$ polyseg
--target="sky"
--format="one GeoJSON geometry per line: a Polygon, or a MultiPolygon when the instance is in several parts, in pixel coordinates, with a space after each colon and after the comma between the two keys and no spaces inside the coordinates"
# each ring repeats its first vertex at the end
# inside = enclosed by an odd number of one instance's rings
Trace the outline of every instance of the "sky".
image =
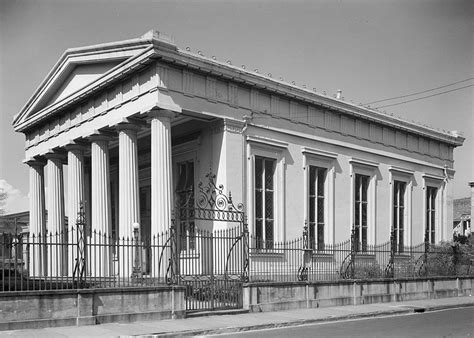
{"type": "MultiPolygon", "coordinates": [[[[272,73],[273,77],[332,94],[341,89],[344,100],[364,103],[414,93],[468,79],[474,78],[474,0],[422,0],[258,1],[193,1],[31,0],[1,0],[0,5],[0,187],[11,194],[6,206],[7,212],[28,210],[28,168],[22,162],[24,155],[24,135],[14,132],[11,123],[14,115],[20,111],[64,51],[68,48],[139,37],[149,30],[155,29],[173,36],[178,47],[183,49],[187,47],[223,61],[231,60],[234,65],[246,65],[247,69],[259,69],[260,73],[272,73]]],[[[469,197],[468,182],[474,180],[473,164],[474,144],[473,79],[444,89],[449,90],[465,86],[469,87],[441,95],[382,109],[387,112],[440,129],[461,131],[466,139],[464,146],[455,150],[455,163],[454,198],[469,197]]],[[[426,92],[425,96],[443,91],[426,92]]],[[[405,100],[383,102],[387,104],[404,101],[405,100]]]]}

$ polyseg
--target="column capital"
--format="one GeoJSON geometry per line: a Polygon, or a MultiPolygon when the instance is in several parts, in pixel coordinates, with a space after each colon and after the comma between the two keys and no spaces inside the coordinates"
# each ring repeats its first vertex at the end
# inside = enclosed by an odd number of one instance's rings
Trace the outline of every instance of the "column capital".
{"type": "Polygon", "coordinates": [[[97,130],[86,138],[91,142],[102,141],[111,141],[116,135],[115,133],[106,131],[101,131],[97,130]]]}
{"type": "Polygon", "coordinates": [[[68,144],[64,146],[65,150],[68,151],[85,151],[87,148],[88,150],[88,143],[83,141],[73,140],[71,140],[68,144]]]}
{"type": "Polygon", "coordinates": [[[24,160],[23,159],[23,163],[28,165],[28,166],[32,167],[36,166],[37,167],[41,167],[45,166],[46,162],[46,159],[42,157],[37,156],[37,157],[28,158],[24,160]]]}
{"type": "Polygon", "coordinates": [[[64,163],[66,162],[67,154],[64,150],[60,149],[52,149],[54,150],[50,150],[43,156],[48,160],[52,160],[52,161],[56,160],[60,161],[64,163]]]}
{"type": "Polygon", "coordinates": [[[143,127],[139,125],[134,123],[123,122],[116,125],[115,128],[118,132],[125,131],[133,131],[137,132],[143,127]]]}
{"type": "Polygon", "coordinates": [[[139,131],[142,127],[146,127],[147,123],[145,120],[137,118],[129,117],[124,117],[121,122],[114,126],[117,131],[126,130],[132,130],[139,131]]]}
{"type": "Polygon", "coordinates": [[[170,118],[170,119],[177,116],[178,114],[178,113],[168,110],[162,109],[158,109],[157,108],[150,110],[148,113],[148,117],[149,119],[158,118],[170,118]]]}
{"type": "Polygon", "coordinates": [[[474,188],[474,181],[472,181],[467,184],[472,188],[474,188]]]}

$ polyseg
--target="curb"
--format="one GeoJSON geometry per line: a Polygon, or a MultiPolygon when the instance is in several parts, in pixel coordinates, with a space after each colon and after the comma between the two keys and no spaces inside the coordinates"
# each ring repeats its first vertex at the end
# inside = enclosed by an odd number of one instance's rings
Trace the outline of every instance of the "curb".
{"type": "Polygon", "coordinates": [[[474,303],[470,303],[465,303],[448,305],[430,306],[424,307],[420,306],[416,306],[393,310],[377,311],[358,314],[354,314],[335,316],[330,316],[321,318],[296,320],[274,323],[269,323],[245,326],[207,329],[200,329],[166,332],[158,332],[139,336],[169,337],[196,336],[243,332],[248,331],[278,328],[300,326],[302,325],[353,319],[372,318],[390,315],[398,315],[412,313],[420,313],[441,310],[457,308],[474,307],[474,303]]]}

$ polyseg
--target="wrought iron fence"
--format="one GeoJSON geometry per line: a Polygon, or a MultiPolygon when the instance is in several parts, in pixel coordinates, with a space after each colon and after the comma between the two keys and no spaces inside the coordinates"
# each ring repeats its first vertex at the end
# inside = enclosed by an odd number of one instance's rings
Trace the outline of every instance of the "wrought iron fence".
{"type": "Polygon", "coordinates": [[[392,237],[390,241],[376,245],[367,245],[363,247],[358,243],[354,234],[347,241],[312,248],[308,240],[306,229],[301,237],[283,242],[262,243],[258,238],[251,236],[249,252],[250,256],[249,281],[272,281],[276,282],[285,281],[333,281],[351,279],[403,278],[412,277],[473,275],[474,271],[472,246],[462,246],[443,243],[435,246],[426,242],[416,245],[399,247],[392,237]]]}
{"type": "Polygon", "coordinates": [[[117,238],[95,231],[84,233],[77,228],[72,228],[68,231],[53,234],[49,233],[44,235],[12,234],[6,234],[0,235],[0,291],[19,291],[65,289],[151,286],[166,283],[169,276],[169,260],[170,232],[164,232],[149,238],[140,238],[136,232],[130,237],[117,238]]]}
{"type": "MultiPolygon", "coordinates": [[[[150,238],[141,238],[137,230],[128,238],[117,239],[99,232],[87,232],[77,227],[63,233],[39,235],[0,233],[0,292],[35,290],[152,286],[167,284],[191,285],[188,290],[201,301],[196,307],[203,302],[205,292],[212,291],[217,295],[219,290],[224,288],[218,283],[233,283],[230,289],[247,281],[334,281],[348,279],[396,278],[438,276],[474,275],[473,245],[453,245],[448,243],[433,245],[427,242],[401,248],[393,240],[377,245],[368,245],[363,249],[353,237],[341,243],[311,248],[306,230],[300,238],[282,242],[265,243],[237,227],[215,231],[198,229],[192,234],[178,234],[173,228],[150,238]],[[183,243],[183,238],[193,236],[194,250],[187,250],[183,243]],[[209,281],[219,281],[213,289],[208,288],[209,281]]],[[[238,304],[226,294],[219,296],[206,295],[209,299],[238,304]]]]}

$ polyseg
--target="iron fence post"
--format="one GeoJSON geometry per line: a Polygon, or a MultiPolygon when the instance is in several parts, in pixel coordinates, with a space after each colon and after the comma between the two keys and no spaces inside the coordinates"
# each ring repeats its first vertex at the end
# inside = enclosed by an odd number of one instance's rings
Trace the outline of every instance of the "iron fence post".
{"type": "Polygon", "coordinates": [[[244,282],[248,282],[249,280],[250,275],[249,268],[250,261],[249,254],[249,233],[246,215],[244,213],[243,218],[243,234],[242,232],[243,240],[243,260],[242,281],[244,282]]]}
{"type": "Polygon", "coordinates": [[[178,273],[179,261],[179,250],[178,246],[179,241],[176,223],[180,221],[175,219],[174,219],[171,224],[169,236],[170,236],[170,256],[168,262],[163,264],[168,264],[168,268],[166,270],[166,281],[168,285],[174,284],[178,284],[178,277],[179,271],[178,273]]]}
{"type": "Polygon", "coordinates": [[[351,264],[350,274],[351,279],[354,279],[355,275],[355,259],[357,247],[358,243],[356,245],[356,239],[358,242],[358,238],[356,238],[356,230],[354,226],[352,227],[351,236],[351,260],[350,264],[351,264]]]}
{"type": "Polygon", "coordinates": [[[421,271],[421,274],[426,276],[427,274],[428,276],[428,253],[430,248],[429,237],[429,231],[427,228],[425,231],[424,245],[423,264],[423,271],[421,271]]]}
{"type": "Polygon", "coordinates": [[[135,250],[134,265],[132,275],[132,279],[137,279],[141,277],[142,277],[142,273],[140,248],[139,243],[140,239],[139,232],[140,224],[138,223],[133,223],[133,233],[135,245],[135,250]]]}
{"type": "Polygon", "coordinates": [[[394,261],[396,250],[396,242],[395,240],[396,236],[395,229],[392,229],[390,237],[390,257],[386,275],[387,278],[394,278],[394,261]]]}
{"type": "Polygon", "coordinates": [[[308,275],[309,267],[311,266],[312,254],[313,249],[310,246],[310,242],[308,232],[308,224],[306,219],[305,222],[303,229],[303,264],[299,267],[298,272],[298,280],[301,281],[307,281],[309,276],[308,275]]]}

